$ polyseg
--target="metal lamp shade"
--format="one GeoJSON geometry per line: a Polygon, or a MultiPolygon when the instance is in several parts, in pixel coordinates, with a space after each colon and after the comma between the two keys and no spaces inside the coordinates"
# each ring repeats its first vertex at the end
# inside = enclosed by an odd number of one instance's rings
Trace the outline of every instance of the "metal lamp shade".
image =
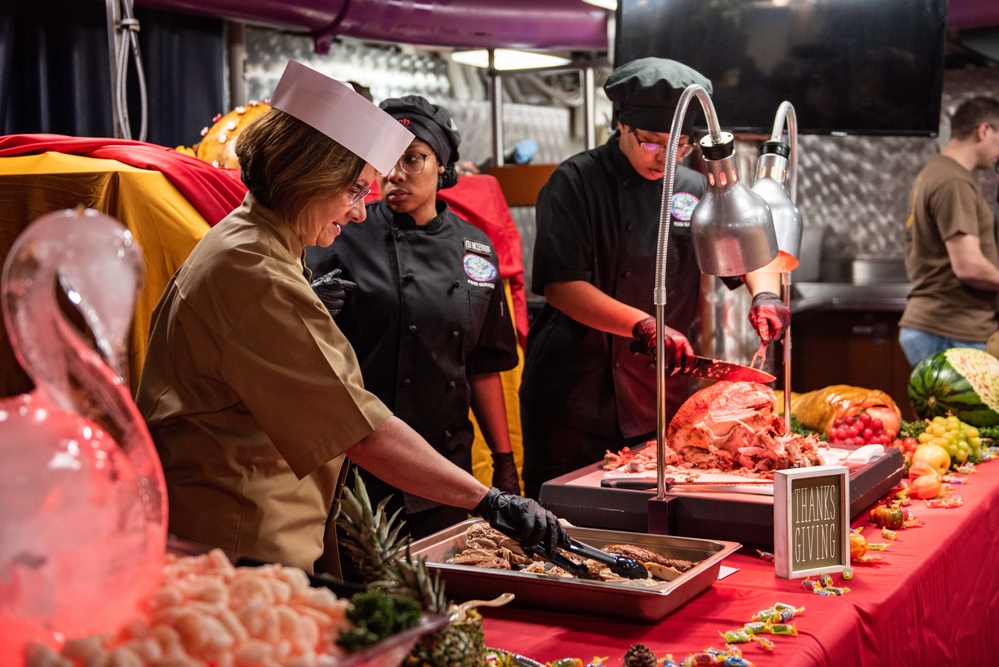
{"type": "Polygon", "coordinates": [[[779,247],[772,214],[765,200],[738,179],[734,154],[734,141],[730,133],[722,133],[723,142],[713,143],[709,136],[701,140],[709,184],[708,190],[693,211],[690,222],[697,260],[702,272],[720,276],[737,276],[759,269],[767,265],[778,256],[779,247]]]}
{"type": "Polygon", "coordinates": [[[800,252],[803,224],[802,218],[796,206],[791,200],[784,185],[787,167],[786,155],[789,150],[785,144],[774,142],[766,142],[762,147],[757,169],[757,178],[751,189],[763,198],[771,209],[779,250],[797,258],[800,252]]]}

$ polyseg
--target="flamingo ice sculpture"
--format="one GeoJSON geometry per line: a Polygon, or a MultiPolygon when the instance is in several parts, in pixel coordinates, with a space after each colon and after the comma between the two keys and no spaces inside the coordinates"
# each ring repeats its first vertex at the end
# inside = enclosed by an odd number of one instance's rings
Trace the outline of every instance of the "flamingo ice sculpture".
{"type": "Polygon", "coordinates": [[[0,629],[0,665],[21,664],[21,653],[26,643],[40,640],[55,646],[61,639],[80,634],[113,630],[135,611],[135,603],[160,581],[165,550],[167,509],[162,469],[147,429],[134,404],[124,376],[133,305],[143,272],[141,253],[130,233],[114,219],[92,210],[54,212],[36,220],[17,238],[6,259],[2,279],[2,301],[5,323],[15,354],[37,388],[30,393],[0,400],[0,629]],[[99,354],[65,317],[55,297],[58,287],[79,310],[90,330],[99,354]]]}

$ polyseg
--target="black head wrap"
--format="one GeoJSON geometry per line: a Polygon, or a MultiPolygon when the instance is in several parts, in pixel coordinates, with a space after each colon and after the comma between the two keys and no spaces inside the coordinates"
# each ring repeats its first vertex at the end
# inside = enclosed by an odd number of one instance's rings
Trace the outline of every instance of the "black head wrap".
{"type": "MultiPolygon", "coordinates": [[[[608,78],[604,86],[605,93],[615,106],[618,121],[628,126],[653,132],[669,132],[677,104],[684,90],[691,84],[699,84],[709,95],[713,89],[710,80],[691,68],[676,61],[660,58],[648,57],[629,62],[616,68],[608,78]]],[[[689,135],[691,131],[696,104],[690,104],[684,119],[683,132],[689,135]]]]}
{"type": "Polygon", "coordinates": [[[420,95],[410,95],[400,98],[392,98],[384,100],[379,107],[402,123],[418,138],[426,142],[434,152],[441,164],[445,166],[445,171],[438,183],[439,188],[449,187],[457,183],[457,175],[453,167],[459,158],[460,134],[448,112],[443,107],[431,103],[420,95]]]}

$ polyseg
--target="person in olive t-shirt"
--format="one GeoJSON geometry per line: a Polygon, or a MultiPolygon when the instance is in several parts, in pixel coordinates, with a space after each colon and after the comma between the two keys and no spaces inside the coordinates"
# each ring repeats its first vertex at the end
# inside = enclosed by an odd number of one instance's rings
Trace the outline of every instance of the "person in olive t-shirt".
{"type": "Polygon", "coordinates": [[[929,161],[917,176],[910,197],[905,264],[912,287],[900,324],[899,343],[912,365],[937,352],[954,347],[973,347],[984,350],[986,340],[999,329],[996,315],[997,297],[999,293],[999,253],[996,236],[996,218],[971,172],[991,167],[999,158],[999,101],[988,97],[976,97],[963,102],[952,115],[950,139],[940,154],[929,161]]]}

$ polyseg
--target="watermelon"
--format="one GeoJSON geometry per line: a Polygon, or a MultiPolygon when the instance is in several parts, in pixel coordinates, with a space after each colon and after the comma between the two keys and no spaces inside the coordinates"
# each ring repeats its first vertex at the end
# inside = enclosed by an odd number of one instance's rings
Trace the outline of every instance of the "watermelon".
{"type": "Polygon", "coordinates": [[[976,427],[999,425],[999,359],[979,349],[958,347],[942,351],[920,361],[912,371],[908,388],[908,395],[915,414],[924,419],[952,414],[962,421],[976,427]]]}

